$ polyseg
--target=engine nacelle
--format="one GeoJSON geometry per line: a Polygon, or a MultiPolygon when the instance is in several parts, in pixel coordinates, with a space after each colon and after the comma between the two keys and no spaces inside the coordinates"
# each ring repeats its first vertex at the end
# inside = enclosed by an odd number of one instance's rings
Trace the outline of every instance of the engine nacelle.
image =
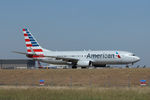
{"type": "Polygon", "coordinates": [[[78,61],[77,64],[77,66],[83,67],[87,67],[92,65],[92,62],[90,61],[78,61]]]}

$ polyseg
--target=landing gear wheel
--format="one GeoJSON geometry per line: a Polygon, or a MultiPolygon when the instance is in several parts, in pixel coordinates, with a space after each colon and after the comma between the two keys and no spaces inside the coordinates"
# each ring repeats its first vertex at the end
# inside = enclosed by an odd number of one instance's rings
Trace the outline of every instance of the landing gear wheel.
{"type": "Polygon", "coordinates": [[[77,69],[77,67],[78,66],[74,65],[73,64],[72,69],[77,69]]]}
{"type": "Polygon", "coordinates": [[[129,68],[128,64],[126,67],[127,68],[129,68]]]}
{"type": "Polygon", "coordinates": [[[82,69],[86,69],[88,67],[81,67],[82,69]]]}

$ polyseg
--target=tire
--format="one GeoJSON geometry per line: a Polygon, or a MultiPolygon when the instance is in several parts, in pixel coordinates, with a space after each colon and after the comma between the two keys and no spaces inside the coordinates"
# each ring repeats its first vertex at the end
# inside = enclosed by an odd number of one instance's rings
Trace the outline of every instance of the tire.
{"type": "Polygon", "coordinates": [[[81,67],[81,69],[86,69],[88,67],[81,67]]]}
{"type": "Polygon", "coordinates": [[[78,66],[74,65],[73,64],[72,69],[77,69],[77,67],[78,66]]]}

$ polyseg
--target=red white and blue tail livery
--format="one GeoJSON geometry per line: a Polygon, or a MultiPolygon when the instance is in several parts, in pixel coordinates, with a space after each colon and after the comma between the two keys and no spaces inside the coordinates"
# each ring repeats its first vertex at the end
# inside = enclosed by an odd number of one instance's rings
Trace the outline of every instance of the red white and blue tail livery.
{"type": "Polygon", "coordinates": [[[33,55],[33,58],[44,57],[44,53],[42,48],[33,36],[29,31],[28,29],[24,29],[22,30],[24,34],[25,42],[27,50],[27,53],[30,54],[34,54],[34,53],[37,55],[33,55]]]}

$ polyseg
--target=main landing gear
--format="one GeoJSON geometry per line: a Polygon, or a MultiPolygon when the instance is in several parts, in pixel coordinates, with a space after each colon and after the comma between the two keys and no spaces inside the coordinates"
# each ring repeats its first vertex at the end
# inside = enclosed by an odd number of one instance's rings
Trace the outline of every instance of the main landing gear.
{"type": "Polygon", "coordinates": [[[129,68],[129,65],[126,65],[126,68],[129,68]]]}
{"type": "MultiPolygon", "coordinates": [[[[130,68],[129,65],[126,65],[126,68],[130,68]]],[[[133,66],[134,64],[135,63],[130,64],[133,66]]]]}
{"type": "Polygon", "coordinates": [[[73,64],[72,69],[77,69],[77,67],[78,66],[74,65],[73,64]]]}
{"type": "MultiPolygon", "coordinates": [[[[72,69],[77,69],[77,67],[78,66],[74,65],[73,64],[72,69]]],[[[89,67],[81,67],[81,69],[85,69],[89,67]]]]}

